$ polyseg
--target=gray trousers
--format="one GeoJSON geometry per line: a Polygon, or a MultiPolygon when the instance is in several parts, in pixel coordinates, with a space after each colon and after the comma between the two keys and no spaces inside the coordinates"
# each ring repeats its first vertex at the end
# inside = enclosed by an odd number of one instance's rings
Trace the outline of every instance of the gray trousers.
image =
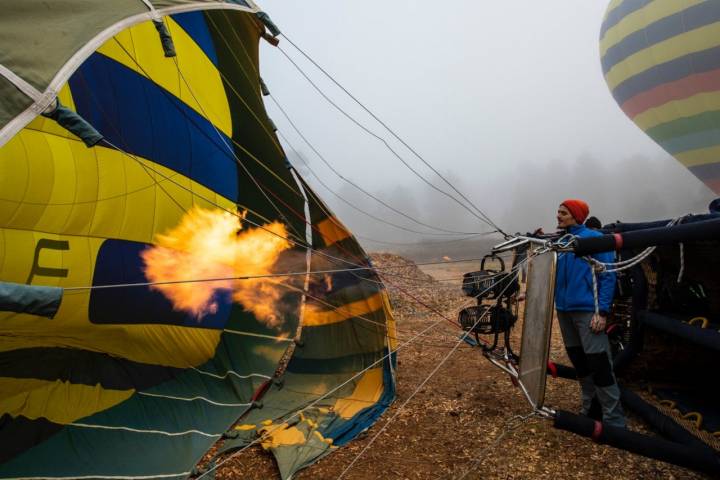
{"type": "Polygon", "coordinates": [[[595,333],[589,328],[594,312],[569,312],[557,311],[558,318],[562,335],[568,355],[575,368],[581,386],[582,406],[581,413],[587,416],[593,397],[597,396],[602,409],[604,423],[612,426],[625,427],[625,420],[620,400],[620,392],[612,368],[611,354],[608,336],[603,332],[595,333]]]}

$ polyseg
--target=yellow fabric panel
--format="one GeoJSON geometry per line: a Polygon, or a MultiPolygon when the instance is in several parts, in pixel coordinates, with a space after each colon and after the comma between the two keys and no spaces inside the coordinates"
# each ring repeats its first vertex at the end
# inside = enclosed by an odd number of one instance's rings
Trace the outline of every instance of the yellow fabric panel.
{"type": "Polygon", "coordinates": [[[684,165],[687,167],[716,163],[720,162],[720,147],[715,146],[712,147],[697,149],[675,154],[674,157],[684,165]]]}
{"type": "Polygon", "coordinates": [[[348,230],[334,217],[330,217],[320,222],[316,226],[326,245],[331,245],[347,238],[351,236],[348,230]]]}
{"type": "Polygon", "coordinates": [[[636,116],[632,119],[642,130],[646,131],[658,125],[666,123],[684,117],[691,117],[706,112],[720,110],[720,93],[714,92],[708,92],[695,95],[684,99],[671,101],[660,106],[647,110],[636,116]]]}
{"type": "Polygon", "coordinates": [[[656,65],[661,64],[685,55],[717,46],[720,41],[720,23],[714,23],[655,44],[628,57],[611,68],[606,76],[606,80],[611,90],[624,81],[656,65]]]}
{"type": "Polygon", "coordinates": [[[233,428],[236,430],[243,431],[255,430],[258,426],[254,424],[244,424],[242,425],[237,425],[233,428]]]}
{"type": "Polygon", "coordinates": [[[365,315],[383,308],[383,298],[381,292],[365,299],[350,303],[346,305],[340,306],[333,310],[319,310],[315,308],[307,308],[303,322],[303,327],[310,327],[321,326],[340,322],[352,318],[365,315]]]}
{"type": "Polygon", "coordinates": [[[631,34],[644,28],[657,21],[698,4],[702,3],[707,0],[686,0],[682,1],[654,1],[644,7],[629,14],[606,32],[600,43],[600,56],[604,56],[608,49],[614,46],[631,34]]]}
{"type": "Polygon", "coordinates": [[[352,417],[362,410],[376,403],[382,394],[384,388],[383,379],[383,368],[379,367],[366,371],[360,378],[351,396],[344,398],[338,400],[334,407],[335,412],[343,419],[348,419],[352,417]]]}
{"type": "Polygon", "coordinates": [[[235,211],[235,204],[184,176],[167,168],[141,158],[136,159],[110,148],[102,147],[87,148],[80,142],[37,131],[25,129],[0,149],[0,225],[13,229],[34,230],[67,235],[86,235],[107,238],[115,238],[150,243],[155,236],[178,224],[185,212],[197,204],[209,208],[211,202],[231,211],[235,211]],[[206,200],[191,195],[191,191],[203,196],[206,200]]]}
{"type": "Polygon", "coordinates": [[[99,48],[98,52],[118,62],[142,76],[148,78],[178,98],[198,113],[213,123],[217,128],[228,136],[232,136],[232,121],[228,103],[221,77],[216,67],[207,57],[200,47],[170,18],[166,16],[165,21],[172,36],[177,54],[176,58],[166,58],[156,29],[152,22],[148,21],[125,30],[99,48]],[[181,77],[178,71],[178,65],[182,73],[181,77]]]}
{"type": "Polygon", "coordinates": [[[288,427],[287,423],[276,425],[274,424],[270,426],[261,428],[259,431],[260,435],[264,437],[261,443],[264,449],[275,448],[280,446],[299,445],[306,443],[306,437],[304,433],[296,427],[288,427]]]}
{"type": "MultiPolygon", "coordinates": [[[[66,129],[62,127],[55,121],[40,115],[30,122],[26,128],[44,131],[57,135],[64,138],[72,138],[77,139],[77,137],[66,129]]],[[[69,87],[66,83],[58,93],[58,98],[63,105],[74,111],[76,110],[73,98],[69,87]]]]}
{"type": "Polygon", "coordinates": [[[396,321],[395,321],[389,297],[386,290],[382,290],[381,292],[386,321],[387,334],[389,345],[390,350],[392,351],[396,349],[398,344],[396,326],[396,321]]]}
{"type": "Polygon", "coordinates": [[[319,431],[315,430],[314,432],[313,430],[313,435],[316,436],[318,440],[329,445],[332,445],[333,441],[333,439],[329,438],[325,438],[319,431]]]}
{"type": "Polygon", "coordinates": [[[93,386],[69,383],[58,380],[54,381],[0,377],[0,416],[7,414],[13,417],[23,416],[29,419],[44,418],[52,422],[65,425],[116,405],[128,399],[133,394],[135,390],[113,390],[105,389],[98,385],[93,386]]]}

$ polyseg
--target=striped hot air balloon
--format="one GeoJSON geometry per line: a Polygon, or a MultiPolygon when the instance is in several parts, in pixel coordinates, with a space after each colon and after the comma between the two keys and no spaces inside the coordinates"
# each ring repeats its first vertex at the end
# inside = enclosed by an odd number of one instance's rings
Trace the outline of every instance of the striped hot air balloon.
{"type": "Polygon", "coordinates": [[[394,398],[393,364],[394,324],[384,288],[352,234],[337,220],[288,162],[264,108],[258,62],[259,42],[274,27],[252,2],[212,0],[70,0],[59,2],[19,0],[4,2],[0,22],[0,478],[187,478],[200,458],[239,420],[235,445],[265,436],[284,478],[352,438],[373,423],[394,398]],[[218,263],[223,275],[294,273],[255,284],[221,282],[222,288],[202,290],[208,266],[218,263]],[[151,275],[154,258],[173,260],[164,270],[186,286],[181,301],[153,283],[164,278],[151,275]],[[230,260],[220,258],[225,248],[208,241],[218,228],[230,246],[230,260]],[[205,296],[198,311],[182,302],[205,296]],[[307,273],[313,270],[333,270],[320,276],[307,273]],[[190,252],[199,245],[200,262],[190,252]]]}
{"type": "Polygon", "coordinates": [[[716,193],[720,193],[720,2],[713,0],[612,0],[609,5],[600,31],[600,52],[603,73],[614,98],[625,113],[646,133],[716,193]]]}

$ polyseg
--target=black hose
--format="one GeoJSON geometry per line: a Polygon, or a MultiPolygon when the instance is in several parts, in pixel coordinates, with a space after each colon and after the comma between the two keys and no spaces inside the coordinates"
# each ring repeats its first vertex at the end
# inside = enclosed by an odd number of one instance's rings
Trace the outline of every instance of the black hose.
{"type": "Polygon", "coordinates": [[[705,240],[715,240],[720,239],[720,218],[698,222],[659,228],[652,228],[622,233],[611,234],[586,238],[577,238],[574,250],[575,255],[581,256],[608,251],[624,249],[637,249],[660,245],[676,244],[682,242],[705,240]]]}
{"type": "Polygon", "coordinates": [[[564,411],[557,411],[554,420],[554,427],[594,439],[595,441],[651,458],[712,475],[714,477],[720,476],[720,457],[709,447],[699,448],[695,446],[681,444],[631,431],[623,428],[614,427],[599,423],[589,418],[564,411]]]}

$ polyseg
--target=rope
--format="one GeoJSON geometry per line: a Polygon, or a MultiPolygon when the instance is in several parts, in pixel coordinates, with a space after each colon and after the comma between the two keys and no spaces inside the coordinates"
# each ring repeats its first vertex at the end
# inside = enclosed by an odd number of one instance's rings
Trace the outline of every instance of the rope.
{"type": "MultiPolygon", "coordinates": [[[[484,221],[498,230],[501,234],[507,238],[507,234],[500,229],[491,219],[468,198],[461,192],[413,148],[397,134],[383,121],[353,95],[342,85],[284,33],[282,33],[283,37],[299,52],[329,79],[374,119],[381,125],[397,140],[418,158],[463,199],[484,217],[484,221]]],[[[278,47],[281,52],[298,68],[299,68],[282,49],[278,47]]],[[[445,193],[457,203],[463,205],[453,197],[445,193]]]]}
{"type": "MultiPolygon", "coordinates": [[[[402,349],[408,346],[441,323],[445,317],[443,315],[442,318],[434,322],[405,342],[398,345],[395,350],[388,349],[388,353],[383,356],[362,370],[318,397],[301,408],[297,410],[291,415],[287,417],[285,421],[288,422],[297,417],[304,411],[315,406],[318,403],[363,374],[402,349]]],[[[214,465],[197,477],[198,480],[210,474],[214,471],[252,446],[262,441],[278,429],[280,424],[271,430],[268,430],[264,435],[260,436],[232,454],[222,461],[214,465]]],[[[494,284],[478,295],[478,297],[493,288],[494,284]]],[[[517,270],[520,264],[528,260],[524,260],[510,270],[517,270]]],[[[471,301],[468,301],[463,303],[466,305],[471,301]]],[[[457,345],[461,342],[456,342],[456,347],[457,345]]]]}
{"type": "Polygon", "coordinates": [[[309,164],[282,132],[278,131],[279,135],[301,161],[308,170],[318,181],[321,185],[333,195],[355,210],[379,222],[408,232],[426,235],[455,235],[459,234],[468,235],[478,235],[481,233],[465,232],[455,232],[437,227],[433,227],[411,217],[398,210],[382,201],[352,182],[344,178],[340,174],[336,173],[341,178],[371,198],[376,200],[391,210],[396,212],[423,226],[428,226],[447,233],[443,233],[423,232],[399,225],[383,219],[372,214],[360,208],[340,195],[329,187],[312,168],[309,164]]]}
{"type": "Polygon", "coordinates": [[[447,192],[441,189],[428,180],[414,168],[392,148],[386,140],[375,133],[346,112],[323,92],[309,77],[302,69],[282,48],[278,47],[278,49],[325,100],[338,110],[340,113],[368,134],[375,138],[379,141],[416,176],[433,189],[449,198],[469,212],[473,216],[499,231],[504,235],[507,235],[488,218],[484,218],[473,211],[469,207],[447,192]]]}
{"type": "Polygon", "coordinates": [[[287,277],[317,274],[338,273],[343,272],[365,270],[372,270],[372,267],[360,267],[349,269],[339,269],[312,271],[278,273],[255,275],[211,278],[148,282],[142,282],[118,284],[112,284],[85,286],[64,287],[63,291],[94,290],[119,288],[142,287],[161,285],[200,283],[241,280],[261,279],[268,278],[287,277]]]}
{"type": "MultiPolygon", "coordinates": [[[[366,190],[344,176],[322,155],[300,130],[279,102],[273,95],[268,95],[298,135],[309,147],[324,164],[339,178],[352,186],[368,197],[396,213],[420,225],[440,231],[455,234],[474,234],[478,232],[464,232],[449,230],[431,225],[423,222],[393,207],[381,199],[366,190]]],[[[377,218],[363,211],[356,208],[352,203],[347,201],[334,192],[324,184],[317,174],[312,170],[308,163],[299,153],[289,141],[281,133],[281,136],[310,171],[325,187],[350,206],[373,218],[377,218]]],[[[401,228],[394,224],[391,225],[401,228]]],[[[424,232],[415,232],[419,234],[424,232]]]]}
{"type": "MultiPolygon", "coordinates": [[[[350,463],[340,474],[336,480],[342,479],[345,475],[354,465],[365,452],[366,452],[379,436],[402,411],[406,406],[445,363],[470,334],[473,328],[479,324],[485,316],[489,314],[489,310],[486,310],[476,321],[472,328],[465,332],[456,342],[452,349],[441,359],[430,373],[416,388],[408,397],[398,409],[395,413],[380,429],[370,440],[365,446],[354,458],[350,463]]],[[[512,282],[508,282],[501,294],[508,289],[512,282]]],[[[518,275],[518,272],[515,272],[515,279],[518,275]]]]}

